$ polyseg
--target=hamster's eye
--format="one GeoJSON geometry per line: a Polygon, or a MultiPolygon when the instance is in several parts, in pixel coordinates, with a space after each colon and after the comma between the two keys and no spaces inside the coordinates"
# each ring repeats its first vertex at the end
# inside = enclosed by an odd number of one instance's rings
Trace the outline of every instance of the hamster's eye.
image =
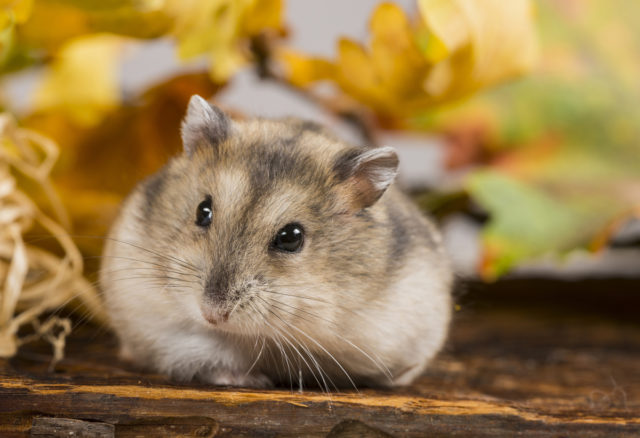
{"type": "Polygon", "coordinates": [[[201,227],[207,227],[211,224],[212,220],[212,208],[211,197],[207,195],[207,198],[198,205],[196,213],[196,224],[201,227]]]}
{"type": "Polygon", "coordinates": [[[297,223],[289,223],[279,230],[276,234],[271,246],[278,251],[289,252],[298,252],[302,247],[304,239],[304,231],[301,225],[297,223]]]}

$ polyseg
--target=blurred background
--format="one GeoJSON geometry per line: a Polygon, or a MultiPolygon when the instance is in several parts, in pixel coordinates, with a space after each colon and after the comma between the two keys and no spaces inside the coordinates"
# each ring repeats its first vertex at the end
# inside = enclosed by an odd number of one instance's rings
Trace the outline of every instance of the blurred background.
{"type": "MultiPolygon", "coordinates": [[[[61,204],[55,209],[49,193],[12,168],[18,187],[48,215],[65,226],[71,236],[104,236],[120,202],[138,180],[155,171],[180,149],[178,127],[190,95],[197,92],[237,117],[302,117],[326,124],[345,140],[359,144],[395,146],[401,157],[400,182],[423,208],[440,222],[459,276],[492,281],[504,275],[579,278],[598,276],[640,276],[640,32],[640,3],[633,0],[485,0],[406,0],[390,2],[367,0],[309,2],[301,0],[17,0],[0,2],[0,105],[22,128],[54,140],[60,155],[47,178],[61,204]]],[[[76,243],[86,258],[100,254],[101,240],[76,238],[76,243]]],[[[2,158],[19,154],[6,139],[2,158]]],[[[37,154],[24,160],[39,161],[37,154]]],[[[34,230],[24,226],[25,236],[34,230]]]]}

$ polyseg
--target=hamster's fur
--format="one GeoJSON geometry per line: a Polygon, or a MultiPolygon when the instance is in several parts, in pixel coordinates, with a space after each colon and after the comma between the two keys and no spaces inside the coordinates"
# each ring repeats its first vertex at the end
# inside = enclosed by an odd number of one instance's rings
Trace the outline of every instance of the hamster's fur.
{"type": "Polygon", "coordinates": [[[444,343],[449,323],[452,274],[437,230],[393,184],[399,161],[393,148],[358,148],[339,141],[315,124],[293,120],[279,121],[264,120],[234,121],[198,96],[192,97],[182,128],[184,152],[170,161],[162,170],[141,183],[126,200],[106,242],[100,280],[112,326],[120,339],[122,356],[143,366],[183,381],[195,379],[218,385],[264,387],[273,384],[319,386],[328,390],[355,385],[393,386],[410,384],[423,370],[444,343]],[[292,253],[274,245],[276,235],[288,224],[296,224],[303,234],[302,247],[292,253]],[[200,218],[199,214],[210,214],[209,220],[200,218]]]}

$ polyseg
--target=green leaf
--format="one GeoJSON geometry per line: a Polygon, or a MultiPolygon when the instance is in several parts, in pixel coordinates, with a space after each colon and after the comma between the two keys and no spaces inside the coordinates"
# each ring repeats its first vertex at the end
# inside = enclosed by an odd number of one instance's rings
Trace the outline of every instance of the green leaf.
{"type": "Polygon", "coordinates": [[[466,185],[471,195],[490,215],[490,221],[483,231],[485,251],[480,273],[486,278],[491,279],[503,274],[519,263],[549,254],[557,254],[579,247],[586,247],[595,235],[611,217],[622,212],[625,205],[606,196],[600,196],[587,192],[581,194],[560,192],[551,188],[545,190],[539,186],[524,182],[500,172],[491,170],[483,170],[471,174],[466,185]]]}

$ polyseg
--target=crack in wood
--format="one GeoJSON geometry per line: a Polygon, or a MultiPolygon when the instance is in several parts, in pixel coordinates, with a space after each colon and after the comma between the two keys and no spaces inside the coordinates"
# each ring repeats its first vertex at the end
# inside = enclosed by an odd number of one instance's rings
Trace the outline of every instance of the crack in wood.
{"type": "Polygon", "coordinates": [[[461,399],[452,401],[393,395],[382,397],[363,393],[359,394],[335,393],[329,395],[311,393],[299,394],[276,391],[255,392],[231,390],[203,390],[182,388],[152,387],[141,387],[133,385],[74,385],[62,384],[56,389],[58,385],[49,383],[43,385],[28,379],[12,379],[5,376],[0,382],[0,389],[17,390],[26,390],[33,394],[52,395],[65,393],[110,395],[118,397],[151,400],[205,400],[228,406],[236,406],[256,402],[285,403],[293,406],[308,408],[311,404],[345,404],[371,408],[389,408],[421,415],[454,415],[458,416],[481,415],[503,415],[519,417],[527,421],[538,421],[548,423],[573,423],[635,425],[640,425],[640,418],[582,416],[575,418],[557,417],[519,409],[503,402],[482,400],[461,399]]]}

